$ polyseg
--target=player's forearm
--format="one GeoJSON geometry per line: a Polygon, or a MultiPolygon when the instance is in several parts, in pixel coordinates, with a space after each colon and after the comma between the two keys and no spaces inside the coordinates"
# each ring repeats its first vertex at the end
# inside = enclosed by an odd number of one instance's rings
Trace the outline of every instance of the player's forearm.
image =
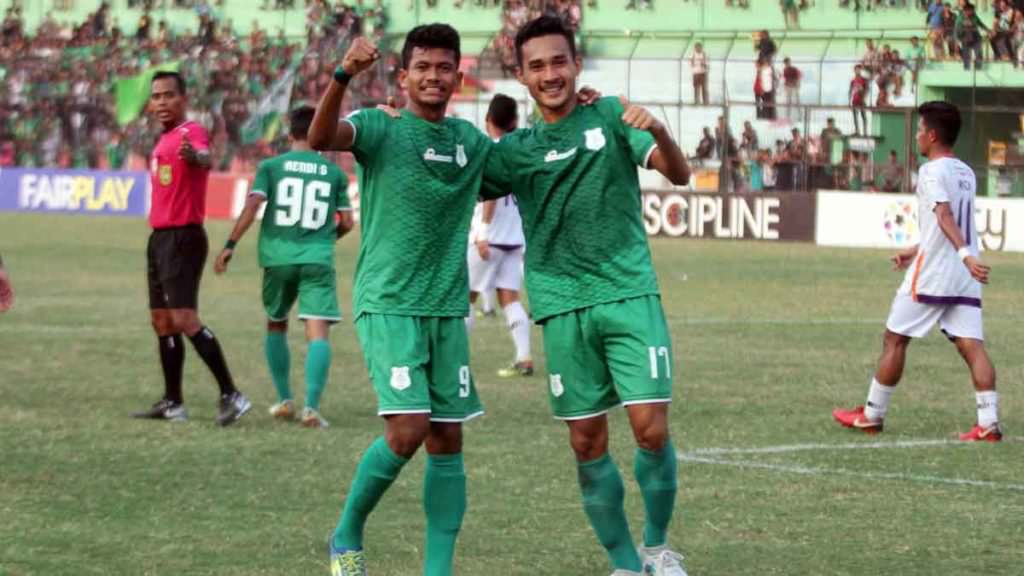
{"type": "Polygon", "coordinates": [[[652,131],[661,159],[660,165],[654,167],[674,185],[684,186],[688,184],[691,172],[685,156],[664,125],[652,131]]]}
{"type": "Polygon", "coordinates": [[[496,209],[497,200],[486,200],[483,205],[482,212],[482,223],[489,225],[493,220],[496,209]]]}
{"type": "Polygon", "coordinates": [[[337,234],[336,238],[339,239],[348,234],[354,227],[354,221],[353,212],[350,210],[338,211],[339,218],[336,235],[337,234]]]}
{"type": "Polygon", "coordinates": [[[948,208],[941,210],[937,209],[937,218],[940,229],[949,242],[953,245],[954,250],[958,250],[966,245],[966,241],[963,237],[959,227],[956,223],[951,213],[948,208]]]}
{"type": "Polygon", "coordinates": [[[258,202],[248,201],[235,224],[228,238],[228,242],[232,244],[239,242],[254,222],[259,207],[262,202],[262,198],[258,202]]]}
{"type": "Polygon", "coordinates": [[[308,133],[308,140],[311,147],[316,150],[346,150],[352,145],[351,138],[346,139],[339,132],[339,118],[342,103],[347,87],[348,81],[343,82],[332,80],[317,106],[315,114],[308,133]]]}

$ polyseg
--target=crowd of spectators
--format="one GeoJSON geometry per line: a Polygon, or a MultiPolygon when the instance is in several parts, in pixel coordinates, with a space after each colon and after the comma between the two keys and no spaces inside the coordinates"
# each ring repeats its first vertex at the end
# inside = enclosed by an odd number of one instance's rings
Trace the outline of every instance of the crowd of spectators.
{"type": "Polygon", "coordinates": [[[582,8],[579,0],[505,0],[501,15],[501,29],[495,38],[493,47],[501,66],[502,74],[506,77],[514,75],[516,64],[516,58],[514,40],[519,29],[528,22],[543,15],[558,16],[570,29],[578,34],[582,19],[582,8]]]}
{"type": "MultiPolygon", "coordinates": [[[[116,79],[133,77],[161,63],[177,62],[186,79],[192,115],[209,129],[218,169],[250,170],[257,160],[286,146],[282,129],[272,140],[245,138],[241,129],[283,70],[295,68],[292,101],[315,102],[330,81],[335,62],[319,55],[340,54],[354,34],[363,33],[384,41],[383,31],[387,16],[379,0],[371,6],[360,0],[349,6],[333,0],[307,0],[307,37],[287,39],[281,29],[273,33],[253,20],[246,35],[231,20],[218,18],[214,3],[204,0],[168,0],[167,9],[195,10],[198,26],[191,30],[177,30],[150,10],[162,7],[159,0],[138,0],[138,5],[143,11],[133,28],[125,29],[111,17],[109,4],[104,2],[80,24],[59,23],[48,14],[32,35],[26,33],[20,8],[9,8],[0,27],[0,126],[0,165],[90,168],[142,168],[159,128],[145,113],[123,126],[117,120],[115,94],[116,79]]],[[[375,69],[358,77],[351,88],[351,107],[383,103],[393,90],[399,62],[397,56],[382,46],[385,57],[375,69]]],[[[264,1],[266,10],[289,9],[289,1],[264,1]]]]}
{"type": "Polygon", "coordinates": [[[886,163],[876,166],[870,153],[850,149],[846,140],[850,136],[839,129],[834,118],[828,118],[825,125],[817,136],[804,136],[797,127],[790,128],[788,138],[764,142],[752,122],[746,120],[738,139],[728,130],[724,117],[720,116],[716,128],[705,126],[692,159],[693,164],[699,169],[718,169],[721,192],[794,191],[808,189],[829,189],[884,192],[900,192],[908,189],[905,180],[906,169],[895,150],[889,150],[886,163]]]}
{"type": "MultiPolygon", "coordinates": [[[[907,61],[918,69],[925,58],[933,60],[961,60],[967,70],[972,63],[978,67],[985,59],[984,52],[988,49],[989,59],[1013,62],[1016,67],[1024,60],[1024,0],[983,0],[980,8],[968,0],[918,0],[912,4],[924,13],[924,38],[927,45],[927,55],[923,49],[907,61]]],[[[890,8],[909,9],[908,0],[840,0],[840,6],[860,10],[876,10],[890,8]]]]}

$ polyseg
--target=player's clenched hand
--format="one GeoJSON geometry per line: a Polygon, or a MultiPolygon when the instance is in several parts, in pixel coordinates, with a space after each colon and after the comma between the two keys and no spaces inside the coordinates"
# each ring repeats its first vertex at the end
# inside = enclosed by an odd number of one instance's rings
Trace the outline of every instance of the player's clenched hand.
{"type": "Polygon", "coordinates": [[[375,44],[367,38],[360,36],[353,41],[346,54],[343,60],[342,67],[347,74],[353,76],[369,68],[380,58],[380,54],[375,44]]]}
{"type": "Polygon", "coordinates": [[[620,96],[619,99],[625,111],[622,116],[622,121],[627,125],[637,129],[652,132],[652,133],[663,128],[663,126],[649,111],[642,107],[632,105],[624,96],[620,96]]]}
{"type": "Polygon", "coordinates": [[[972,277],[979,282],[983,284],[988,284],[988,276],[991,269],[990,266],[984,264],[978,259],[973,256],[969,256],[964,259],[964,263],[970,272],[972,277]]]}
{"type": "Polygon", "coordinates": [[[490,255],[489,244],[488,240],[478,240],[476,244],[477,249],[482,260],[488,260],[490,255]]]}
{"type": "Polygon", "coordinates": [[[13,306],[14,300],[14,291],[6,271],[0,266],[0,313],[5,312],[13,306]]]}
{"type": "Polygon", "coordinates": [[[891,260],[894,266],[893,270],[902,270],[908,267],[915,257],[917,252],[915,248],[914,250],[905,250],[898,253],[891,257],[891,260]]]}
{"type": "Polygon", "coordinates": [[[228,248],[224,248],[217,257],[214,266],[215,273],[219,275],[224,273],[227,269],[228,264],[233,256],[233,250],[228,248]]]}

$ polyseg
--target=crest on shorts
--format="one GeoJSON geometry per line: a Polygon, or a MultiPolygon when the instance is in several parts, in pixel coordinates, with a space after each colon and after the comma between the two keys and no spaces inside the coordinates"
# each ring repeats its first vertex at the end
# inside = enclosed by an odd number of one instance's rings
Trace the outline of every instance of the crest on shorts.
{"type": "Polygon", "coordinates": [[[166,186],[170,185],[172,181],[172,169],[171,165],[160,165],[158,169],[158,178],[161,185],[166,186]]]}
{"type": "Polygon", "coordinates": [[[549,379],[550,389],[553,396],[557,398],[564,394],[564,387],[562,383],[561,376],[560,374],[550,374],[549,379]]]}
{"type": "Polygon", "coordinates": [[[456,149],[455,162],[460,168],[465,167],[468,161],[463,144],[457,144],[456,149]]]}
{"type": "Polygon", "coordinates": [[[391,377],[390,384],[395,390],[402,391],[410,387],[411,383],[408,366],[404,366],[400,367],[391,367],[391,377]]]}
{"type": "Polygon", "coordinates": [[[587,149],[596,151],[601,149],[606,145],[606,140],[601,127],[597,127],[589,130],[584,131],[585,139],[585,146],[587,149]]]}

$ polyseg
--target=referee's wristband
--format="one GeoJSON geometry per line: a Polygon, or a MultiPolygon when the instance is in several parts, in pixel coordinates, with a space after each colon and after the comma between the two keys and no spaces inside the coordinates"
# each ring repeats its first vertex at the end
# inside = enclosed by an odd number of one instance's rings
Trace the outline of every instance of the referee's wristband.
{"type": "Polygon", "coordinates": [[[960,260],[963,261],[969,256],[971,256],[971,252],[967,246],[963,246],[956,252],[960,260]]]}
{"type": "Polygon", "coordinates": [[[343,66],[339,65],[336,68],[333,74],[333,77],[335,81],[346,86],[352,78],[352,76],[344,70],[343,66]]]}
{"type": "Polygon", "coordinates": [[[237,244],[237,242],[233,240],[229,239],[228,239],[225,244],[224,248],[228,250],[234,250],[237,244]]]}

